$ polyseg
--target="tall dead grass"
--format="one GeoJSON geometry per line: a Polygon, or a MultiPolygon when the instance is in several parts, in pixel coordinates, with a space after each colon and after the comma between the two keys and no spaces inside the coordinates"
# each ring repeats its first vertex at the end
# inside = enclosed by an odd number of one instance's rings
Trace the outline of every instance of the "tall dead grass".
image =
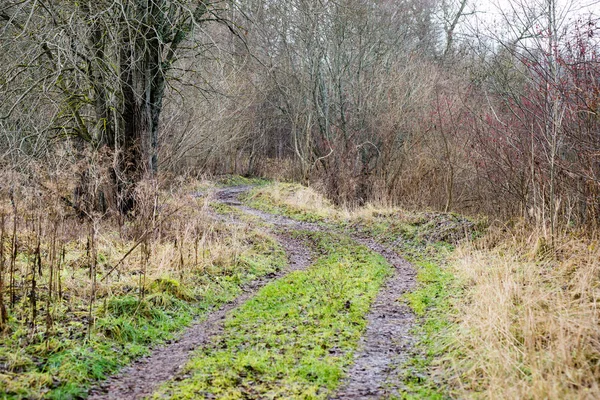
{"type": "Polygon", "coordinates": [[[409,214],[406,211],[398,207],[393,207],[388,203],[383,200],[379,201],[370,202],[360,207],[352,207],[346,203],[347,207],[335,205],[321,193],[318,187],[308,187],[298,184],[275,182],[267,186],[258,188],[254,193],[268,202],[274,205],[283,206],[291,210],[298,211],[307,212],[329,220],[371,221],[377,216],[387,216],[409,214]]]}
{"type": "Polygon", "coordinates": [[[278,182],[268,186],[262,187],[255,191],[255,196],[263,197],[270,203],[278,206],[282,205],[291,210],[311,213],[324,218],[334,218],[338,217],[339,211],[334,205],[315,189],[297,184],[282,183],[278,182]]]}
{"type": "MultiPolygon", "coordinates": [[[[67,200],[74,191],[74,182],[67,174],[48,177],[42,171],[33,184],[17,173],[4,174],[0,190],[0,333],[10,329],[8,322],[10,316],[19,324],[27,325],[32,333],[44,330],[50,334],[59,322],[90,314],[86,321],[91,329],[94,323],[93,312],[106,298],[128,294],[144,297],[154,282],[172,278],[191,290],[201,291],[202,283],[211,276],[230,274],[241,254],[251,247],[252,232],[247,227],[223,223],[213,216],[209,206],[210,196],[201,197],[193,195],[200,189],[210,193],[211,183],[182,179],[172,181],[167,184],[156,181],[143,181],[138,184],[135,195],[137,204],[135,215],[125,218],[117,214],[101,213],[92,208],[75,210],[67,200]]],[[[98,188],[103,181],[95,178],[90,180],[98,188]]]]}
{"type": "Polygon", "coordinates": [[[456,326],[450,338],[451,356],[443,362],[456,396],[460,398],[520,399],[561,399],[600,398],[600,311],[598,305],[600,298],[600,241],[575,234],[564,234],[556,240],[554,252],[540,233],[521,226],[507,231],[500,229],[490,232],[484,240],[464,245],[457,249],[453,266],[455,274],[465,286],[464,295],[456,305],[456,326]]]}

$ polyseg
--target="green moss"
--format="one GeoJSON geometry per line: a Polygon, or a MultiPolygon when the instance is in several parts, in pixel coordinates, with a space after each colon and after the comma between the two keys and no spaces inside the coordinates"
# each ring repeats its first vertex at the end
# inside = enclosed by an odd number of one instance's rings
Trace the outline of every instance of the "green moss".
{"type": "Polygon", "coordinates": [[[351,362],[352,352],[366,326],[365,315],[385,278],[390,272],[390,267],[382,257],[342,236],[303,232],[300,236],[311,240],[322,255],[310,269],[291,274],[264,287],[257,295],[231,314],[226,321],[224,334],[210,345],[197,352],[186,368],[190,377],[180,382],[171,382],[159,391],[157,398],[189,399],[215,396],[224,399],[259,398],[325,398],[338,384],[345,368],[351,362]]]}

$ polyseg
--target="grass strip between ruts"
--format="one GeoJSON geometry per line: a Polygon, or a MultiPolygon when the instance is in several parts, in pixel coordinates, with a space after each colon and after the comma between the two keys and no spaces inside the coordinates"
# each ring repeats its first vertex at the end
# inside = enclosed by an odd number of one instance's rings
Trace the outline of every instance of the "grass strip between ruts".
{"type": "MultiPolygon", "coordinates": [[[[428,216],[417,214],[402,218],[394,214],[382,213],[378,216],[367,219],[326,219],[327,211],[323,211],[321,216],[287,203],[283,200],[274,198],[268,188],[260,187],[252,190],[244,199],[247,204],[263,211],[282,215],[298,221],[325,222],[333,229],[350,231],[366,237],[371,237],[391,248],[411,262],[417,271],[417,287],[410,293],[403,296],[419,319],[412,329],[412,335],[417,339],[412,350],[412,355],[400,369],[400,375],[396,378],[404,383],[404,391],[398,395],[389,398],[415,399],[441,399],[448,398],[447,387],[440,376],[432,376],[440,368],[436,364],[440,359],[448,355],[448,340],[452,335],[453,326],[451,320],[455,300],[462,294],[461,286],[447,267],[448,258],[454,249],[453,245],[442,240],[427,241],[423,238],[444,237],[444,230],[450,228],[460,232],[462,224],[470,220],[452,214],[432,213],[428,216]]],[[[301,190],[299,186],[279,184],[278,190],[290,193],[296,190],[301,190]]],[[[476,224],[476,228],[471,235],[479,235],[483,228],[480,224],[476,224]]]]}
{"type": "Polygon", "coordinates": [[[225,323],[224,333],[210,345],[198,351],[186,367],[187,377],[181,381],[168,383],[156,394],[157,398],[189,399],[202,398],[240,399],[245,398],[281,398],[314,399],[324,398],[336,388],[352,358],[353,352],[367,324],[365,317],[373,300],[392,268],[383,257],[341,235],[302,232],[296,234],[311,241],[320,256],[308,270],[294,272],[266,286],[253,298],[229,315],[225,323]]]}

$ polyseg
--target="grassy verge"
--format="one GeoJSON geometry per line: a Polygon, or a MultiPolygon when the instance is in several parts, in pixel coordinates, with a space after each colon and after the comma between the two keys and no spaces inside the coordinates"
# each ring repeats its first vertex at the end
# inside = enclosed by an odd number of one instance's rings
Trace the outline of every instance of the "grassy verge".
{"type": "MultiPolygon", "coordinates": [[[[132,360],[148,353],[151,347],[173,338],[194,320],[199,319],[215,308],[239,295],[244,284],[256,278],[273,272],[285,265],[285,253],[275,241],[260,232],[241,226],[232,226],[212,220],[205,212],[203,206],[185,194],[193,190],[186,188],[185,192],[169,198],[163,208],[168,215],[169,208],[180,210],[164,222],[157,234],[146,242],[146,250],[133,252],[107,280],[102,279],[133,245],[128,232],[137,228],[126,224],[121,235],[109,230],[114,227],[108,223],[101,226],[95,246],[97,250],[95,299],[90,310],[90,255],[86,250],[86,232],[77,221],[69,222],[69,229],[57,239],[63,246],[61,268],[50,273],[50,246],[42,237],[40,274],[36,269],[36,304],[31,299],[32,276],[28,274],[34,256],[28,243],[37,237],[31,232],[19,229],[17,239],[21,243],[15,263],[16,301],[9,309],[9,320],[0,336],[0,399],[71,399],[85,397],[89,385],[117,371],[132,360]]],[[[7,246],[11,243],[7,239],[2,245],[7,246]]]]}
{"type": "Polygon", "coordinates": [[[254,188],[242,198],[245,203],[251,207],[270,213],[275,214],[284,215],[299,221],[314,222],[322,222],[337,217],[337,212],[330,202],[329,202],[313,190],[297,184],[283,183],[273,183],[267,186],[258,186],[254,188]]]}
{"type": "Polygon", "coordinates": [[[172,382],[157,393],[156,398],[190,399],[214,396],[225,399],[262,398],[298,398],[313,399],[324,398],[337,386],[345,368],[351,360],[353,350],[366,326],[365,316],[382,283],[390,271],[390,267],[382,257],[342,236],[316,233],[301,234],[312,241],[318,253],[323,254],[309,270],[296,272],[266,286],[252,299],[231,314],[226,321],[224,334],[211,345],[198,352],[187,366],[189,377],[179,382],[172,382]]]}

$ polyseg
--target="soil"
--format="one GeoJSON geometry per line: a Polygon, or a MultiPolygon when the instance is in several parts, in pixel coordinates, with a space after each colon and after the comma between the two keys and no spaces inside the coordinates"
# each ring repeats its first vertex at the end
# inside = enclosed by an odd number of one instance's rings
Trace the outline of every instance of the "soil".
{"type": "MultiPolygon", "coordinates": [[[[285,269],[256,280],[244,288],[245,292],[234,300],[209,315],[206,320],[194,324],[175,342],[154,350],[151,355],[136,362],[91,391],[90,399],[139,399],[149,395],[161,384],[178,376],[193,350],[207,344],[223,331],[223,322],[228,312],[250,299],[259,289],[271,281],[282,277],[292,271],[307,268],[311,262],[310,250],[302,242],[287,235],[286,230],[328,231],[325,227],[313,223],[296,221],[286,217],[267,213],[244,206],[237,198],[249,189],[249,185],[218,190],[216,197],[218,201],[234,206],[247,213],[259,217],[279,229],[276,235],[288,255],[290,265],[285,269]]],[[[414,315],[400,297],[415,286],[415,271],[409,263],[394,252],[369,238],[353,236],[356,241],[381,254],[394,268],[394,272],[379,292],[367,316],[368,326],[355,353],[354,360],[338,390],[330,399],[376,399],[399,393],[401,389],[398,369],[408,357],[412,341],[409,331],[414,322],[414,315]]]]}

